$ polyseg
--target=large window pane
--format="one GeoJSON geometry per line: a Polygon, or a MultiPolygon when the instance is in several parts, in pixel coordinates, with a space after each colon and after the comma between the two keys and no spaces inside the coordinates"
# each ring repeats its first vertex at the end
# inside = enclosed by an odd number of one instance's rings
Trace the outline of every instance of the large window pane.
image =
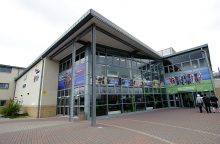
{"type": "Polygon", "coordinates": [[[71,67],[70,64],[70,60],[69,60],[65,63],[67,64],[66,69],[69,69],[71,67]]]}
{"type": "Polygon", "coordinates": [[[126,79],[130,79],[130,69],[124,68],[116,68],[116,71],[120,72],[119,73],[119,77],[122,78],[126,79]]]}
{"type": "Polygon", "coordinates": [[[106,64],[108,65],[112,65],[112,55],[107,55],[106,58],[106,64]]]}
{"type": "Polygon", "coordinates": [[[136,103],[136,111],[140,111],[145,110],[145,103],[136,103]]]}
{"type": "Polygon", "coordinates": [[[137,80],[137,79],[141,80],[142,79],[141,74],[141,70],[137,70],[133,69],[133,79],[137,80]]]}
{"type": "Polygon", "coordinates": [[[96,100],[96,105],[106,105],[107,103],[107,95],[97,95],[96,100]]]}
{"type": "Polygon", "coordinates": [[[106,66],[102,65],[96,65],[96,84],[102,84],[100,85],[105,84],[107,84],[105,82],[106,70],[106,66]]]}
{"type": "Polygon", "coordinates": [[[116,104],[112,105],[109,105],[108,108],[109,109],[108,112],[109,116],[111,114],[115,114],[117,113],[117,114],[121,113],[121,104],[116,104]],[[114,113],[113,112],[114,110],[114,113]]]}
{"type": "Polygon", "coordinates": [[[63,65],[63,70],[66,70],[67,68],[66,62],[64,62],[63,65]]]}
{"type": "Polygon", "coordinates": [[[199,60],[200,63],[200,67],[207,67],[208,66],[206,62],[206,59],[204,58],[199,60]]]}
{"type": "Polygon", "coordinates": [[[135,95],[135,102],[138,103],[144,103],[145,102],[144,95],[135,95]]]}
{"type": "Polygon", "coordinates": [[[197,60],[193,60],[192,63],[192,68],[194,69],[199,68],[198,61],[197,60]]]}
{"type": "Polygon", "coordinates": [[[202,52],[201,51],[197,51],[195,52],[191,52],[190,54],[190,58],[191,60],[196,59],[202,58],[202,52]]]}
{"type": "Polygon", "coordinates": [[[154,97],[151,93],[150,95],[146,95],[146,101],[154,101],[154,97]]]}
{"type": "Polygon", "coordinates": [[[115,87],[113,86],[108,86],[108,93],[111,94],[111,93],[114,94],[115,92],[115,87]]]}
{"type": "Polygon", "coordinates": [[[170,73],[174,72],[173,66],[171,64],[169,67],[169,71],[170,73]]]}
{"type": "Polygon", "coordinates": [[[162,108],[163,106],[162,107],[162,102],[155,102],[156,109],[157,108],[162,108]]]}
{"type": "Polygon", "coordinates": [[[159,94],[154,95],[155,97],[155,101],[161,101],[161,95],[159,94]]]}
{"type": "Polygon", "coordinates": [[[96,106],[96,115],[98,116],[107,115],[107,106],[106,105],[104,106],[96,106]]]}
{"type": "Polygon", "coordinates": [[[85,63],[85,53],[83,51],[80,55],[80,63],[85,63]]]}
{"type": "Polygon", "coordinates": [[[165,73],[169,73],[168,67],[166,65],[164,68],[165,73]]]}
{"type": "Polygon", "coordinates": [[[96,65],[96,76],[106,76],[106,71],[105,73],[106,69],[106,66],[104,65],[96,65]]]}
{"type": "Polygon", "coordinates": [[[137,62],[137,68],[139,69],[143,69],[143,66],[141,62],[137,62]]]}
{"type": "Polygon", "coordinates": [[[114,56],[113,59],[113,65],[118,66],[119,66],[120,59],[119,58],[119,57],[114,56]]]}
{"type": "Polygon", "coordinates": [[[159,80],[159,76],[157,72],[153,72],[152,75],[153,80],[159,80]]]}
{"type": "Polygon", "coordinates": [[[107,74],[108,77],[118,77],[119,75],[119,68],[113,67],[108,67],[107,74]]]}
{"type": "Polygon", "coordinates": [[[183,66],[183,70],[186,70],[191,69],[190,62],[185,62],[181,65],[183,66]]]}
{"type": "Polygon", "coordinates": [[[126,67],[126,63],[125,58],[120,58],[120,66],[122,67],[126,67]]]}
{"type": "Polygon", "coordinates": [[[111,104],[119,104],[121,99],[119,98],[122,96],[118,95],[108,95],[108,103],[111,104]]]}
{"type": "Polygon", "coordinates": [[[105,54],[103,53],[99,53],[98,57],[97,55],[97,61],[96,59],[97,63],[101,63],[105,64],[105,54]]]}
{"type": "Polygon", "coordinates": [[[137,62],[133,60],[132,61],[132,68],[135,69],[137,68],[137,62]]]}
{"type": "Polygon", "coordinates": [[[182,69],[181,64],[174,64],[174,70],[175,72],[183,70],[182,69]]]}
{"type": "Polygon", "coordinates": [[[131,60],[130,59],[126,59],[126,67],[129,68],[131,67],[131,60]]]}

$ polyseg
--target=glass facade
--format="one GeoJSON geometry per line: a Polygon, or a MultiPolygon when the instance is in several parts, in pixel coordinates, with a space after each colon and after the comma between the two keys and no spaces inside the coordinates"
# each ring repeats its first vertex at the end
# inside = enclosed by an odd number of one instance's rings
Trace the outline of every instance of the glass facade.
{"type": "Polygon", "coordinates": [[[97,95],[96,99],[97,109],[97,116],[104,115],[108,115],[118,113],[123,113],[130,112],[141,111],[149,109],[166,107],[168,106],[163,82],[163,73],[162,62],[154,62],[153,60],[136,58],[126,55],[126,53],[120,54],[116,51],[106,49],[102,48],[100,51],[98,48],[96,55],[96,91],[97,95]]]}
{"type": "MultiPolygon", "coordinates": [[[[155,109],[167,107],[186,107],[194,106],[194,95],[198,92],[212,92],[213,88],[212,87],[207,63],[205,58],[201,51],[198,51],[171,57],[163,60],[153,60],[141,58],[137,58],[139,55],[130,55],[129,53],[101,47],[98,47],[96,54],[96,115],[98,116],[140,111],[144,111],[150,109],[155,109]]],[[[80,112],[84,112],[89,116],[91,116],[91,102],[90,100],[92,96],[91,65],[91,55],[89,55],[90,48],[88,47],[76,51],[75,61],[74,82],[74,93],[75,97],[74,104],[74,114],[76,115],[80,112]]],[[[70,54],[69,56],[60,61],[59,74],[57,105],[57,114],[69,115],[69,99],[71,94],[72,76],[71,70],[72,66],[72,57],[70,54]]]]}
{"type": "Polygon", "coordinates": [[[170,104],[171,107],[180,107],[178,106],[187,107],[194,107],[195,105],[195,101],[196,95],[197,93],[211,95],[213,92],[213,87],[212,83],[211,74],[209,70],[209,66],[206,59],[205,54],[200,50],[196,50],[198,51],[194,51],[179,55],[174,56],[163,60],[165,76],[164,74],[164,80],[167,94],[169,94],[170,104]]]}
{"type": "MultiPolygon", "coordinates": [[[[152,60],[146,59],[142,59],[131,56],[125,52],[121,53],[117,51],[107,49],[103,48],[98,48],[96,55],[96,104],[97,116],[139,111],[143,111],[149,109],[168,107],[168,101],[163,81],[163,66],[162,62],[156,62],[152,60]]],[[[91,103],[87,101],[91,98],[91,65],[89,60],[90,56],[85,52],[90,49],[88,48],[76,52],[75,63],[75,74],[74,87],[75,103],[74,114],[84,111],[85,113],[89,114],[91,109],[85,110],[86,106],[85,103],[91,103]]],[[[57,114],[69,115],[69,100],[71,93],[71,85],[72,75],[71,71],[72,63],[72,56],[70,55],[60,61],[59,72],[58,92],[57,101],[57,114]]]]}
{"type": "MultiPolygon", "coordinates": [[[[57,105],[57,114],[68,115],[69,115],[70,109],[69,107],[70,103],[70,96],[72,91],[71,86],[72,88],[72,55],[67,56],[67,57],[60,61],[59,68],[59,75],[58,86],[57,105]]],[[[74,84],[75,88],[74,90],[75,98],[74,102],[75,104],[74,113],[76,114],[80,111],[84,111],[84,107],[85,87],[85,65],[88,60],[87,61],[85,55],[85,51],[83,48],[81,51],[77,51],[75,58],[75,77],[74,84]]]]}

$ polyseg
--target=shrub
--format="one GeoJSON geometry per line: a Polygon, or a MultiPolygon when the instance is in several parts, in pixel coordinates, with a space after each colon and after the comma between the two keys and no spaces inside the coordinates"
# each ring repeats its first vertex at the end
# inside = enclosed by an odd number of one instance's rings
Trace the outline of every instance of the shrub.
{"type": "Polygon", "coordinates": [[[0,113],[5,117],[13,118],[17,116],[19,111],[20,111],[21,105],[17,102],[16,102],[12,99],[8,99],[10,100],[6,102],[5,107],[4,105],[0,113]]]}

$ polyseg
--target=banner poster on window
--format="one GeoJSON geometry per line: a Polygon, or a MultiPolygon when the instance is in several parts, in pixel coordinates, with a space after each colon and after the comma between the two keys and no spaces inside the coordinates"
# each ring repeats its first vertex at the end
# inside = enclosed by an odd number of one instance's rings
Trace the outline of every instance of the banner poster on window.
{"type": "Polygon", "coordinates": [[[159,88],[161,84],[160,84],[159,80],[153,80],[152,84],[153,88],[159,88]]]}
{"type": "Polygon", "coordinates": [[[114,86],[115,84],[115,86],[119,85],[119,78],[117,77],[108,77],[107,80],[107,84],[110,85],[114,86]]]}
{"type": "Polygon", "coordinates": [[[147,87],[153,87],[153,82],[151,81],[144,81],[144,86],[147,87]]]}
{"type": "Polygon", "coordinates": [[[136,87],[142,87],[143,83],[142,80],[134,80],[133,85],[136,87]]]}
{"type": "Polygon", "coordinates": [[[200,68],[182,71],[181,71],[170,73],[165,74],[165,85],[169,93],[176,93],[183,90],[186,91],[206,91],[213,90],[211,82],[211,78],[208,67],[203,67],[205,68],[200,68]]]}
{"type": "Polygon", "coordinates": [[[68,69],[68,70],[61,72],[58,77],[58,90],[66,89],[71,87],[72,79],[71,69],[68,69]]]}
{"type": "Polygon", "coordinates": [[[85,64],[80,64],[76,66],[75,69],[75,85],[81,85],[85,83],[85,64]]]}
{"type": "Polygon", "coordinates": [[[131,80],[123,78],[121,78],[121,85],[124,86],[131,86],[132,82],[131,84],[131,80]]]}
{"type": "Polygon", "coordinates": [[[96,76],[96,84],[99,85],[106,85],[107,83],[107,78],[103,76],[96,76]]]}

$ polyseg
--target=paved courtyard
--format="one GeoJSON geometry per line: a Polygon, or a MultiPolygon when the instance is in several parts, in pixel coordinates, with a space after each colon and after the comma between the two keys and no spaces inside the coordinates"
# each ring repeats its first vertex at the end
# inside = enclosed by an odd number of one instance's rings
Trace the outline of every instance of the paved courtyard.
{"type": "Polygon", "coordinates": [[[0,119],[0,144],[168,144],[166,143],[175,144],[220,144],[220,113],[213,113],[209,114],[205,113],[199,113],[197,109],[162,109],[149,112],[135,113],[121,116],[117,116],[110,118],[98,118],[97,123],[97,127],[90,127],[90,121],[68,122],[68,118],[58,117],[42,119],[32,119],[10,120],[6,120],[0,119]]]}

